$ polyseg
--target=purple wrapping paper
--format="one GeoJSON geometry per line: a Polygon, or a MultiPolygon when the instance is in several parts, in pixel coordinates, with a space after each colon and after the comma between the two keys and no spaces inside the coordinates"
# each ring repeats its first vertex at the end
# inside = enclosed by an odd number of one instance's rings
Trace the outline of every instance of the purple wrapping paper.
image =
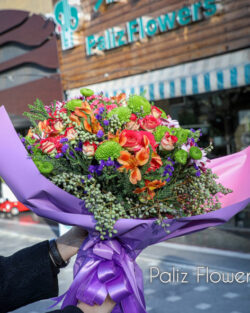
{"type": "Polygon", "coordinates": [[[223,207],[219,210],[196,216],[184,218],[168,220],[170,234],[168,234],[159,226],[154,223],[155,219],[142,220],[138,219],[121,219],[114,225],[118,232],[112,240],[100,241],[95,230],[95,221],[93,217],[86,209],[82,201],[59,188],[39,173],[33,162],[29,157],[12,124],[4,107],[0,107],[0,175],[5,181],[19,200],[37,214],[64,224],[81,226],[89,231],[89,236],[84,242],[78,254],[74,268],[74,280],[69,290],[63,295],[56,299],[57,302],[63,300],[62,308],[70,304],[75,305],[78,299],[91,305],[95,303],[100,304],[104,301],[108,293],[117,304],[112,313],[146,313],[143,291],[143,280],[141,271],[135,260],[142,250],[148,246],[171,238],[181,236],[224,223],[244,208],[250,201],[250,147],[236,154],[213,160],[210,165],[214,172],[220,175],[220,180],[225,186],[234,190],[232,194],[220,197],[223,207]]]}

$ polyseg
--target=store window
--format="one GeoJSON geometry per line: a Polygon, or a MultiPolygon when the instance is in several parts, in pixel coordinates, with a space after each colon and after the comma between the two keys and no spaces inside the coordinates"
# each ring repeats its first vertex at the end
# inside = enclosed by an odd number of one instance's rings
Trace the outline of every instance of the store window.
{"type": "MultiPolygon", "coordinates": [[[[240,151],[250,145],[250,87],[244,87],[235,89],[225,90],[218,92],[197,95],[158,101],[155,103],[165,110],[166,113],[171,115],[172,118],[179,120],[181,126],[186,128],[201,129],[203,136],[199,145],[206,148],[211,142],[214,148],[209,158],[215,158],[240,151]]],[[[240,213],[226,225],[246,228],[250,228],[250,206],[240,213]]]]}

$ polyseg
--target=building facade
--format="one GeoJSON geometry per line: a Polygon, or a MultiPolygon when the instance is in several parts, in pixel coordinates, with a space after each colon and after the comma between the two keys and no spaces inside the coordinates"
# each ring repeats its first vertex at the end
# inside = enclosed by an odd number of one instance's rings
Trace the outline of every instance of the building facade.
{"type": "MultiPolygon", "coordinates": [[[[250,144],[250,4],[248,0],[173,0],[169,1],[163,0],[146,1],[138,0],[96,0],[82,1],[78,0],[78,11],[82,17],[80,25],[76,31],[78,42],[76,46],[64,51],[58,41],[61,77],[66,98],[78,97],[80,88],[89,87],[108,96],[112,96],[120,92],[143,94],[162,108],[174,118],[178,119],[181,125],[188,128],[202,129],[204,147],[211,143],[214,147],[212,158],[240,151],[250,144]]],[[[247,210],[234,220],[237,225],[250,227],[250,216],[247,210]]],[[[69,6],[73,5],[72,0],[68,0],[69,6]]],[[[59,1],[54,0],[54,6],[59,1]]]]}
{"type": "Polygon", "coordinates": [[[52,13],[53,8],[52,1],[36,1],[36,5],[34,5],[35,1],[1,1],[0,6],[0,105],[4,105],[10,116],[14,125],[19,132],[23,132],[30,126],[26,118],[22,117],[22,113],[28,109],[28,104],[32,104],[37,98],[46,103],[58,99],[62,99],[63,93],[60,76],[58,72],[59,65],[57,47],[57,41],[55,31],[55,23],[44,15],[48,13],[52,13]]]}

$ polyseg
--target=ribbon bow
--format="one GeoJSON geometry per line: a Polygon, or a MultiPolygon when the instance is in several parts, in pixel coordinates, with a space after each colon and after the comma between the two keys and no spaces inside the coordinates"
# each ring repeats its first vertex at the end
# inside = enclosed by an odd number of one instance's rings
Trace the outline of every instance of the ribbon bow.
{"type": "Polygon", "coordinates": [[[98,238],[91,238],[84,242],[78,253],[74,268],[74,279],[72,284],[67,292],[61,296],[55,299],[58,303],[63,300],[62,308],[71,305],[76,305],[79,300],[91,306],[95,304],[101,305],[105,300],[108,294],[117,304],[112,313],[146,313],[145,302],[143,292],[143,281],[141,269],[139,267],[131,256],[132,252],[127,246],[122,245],[119,241],[115,239],[97,242],[98,238]]]}

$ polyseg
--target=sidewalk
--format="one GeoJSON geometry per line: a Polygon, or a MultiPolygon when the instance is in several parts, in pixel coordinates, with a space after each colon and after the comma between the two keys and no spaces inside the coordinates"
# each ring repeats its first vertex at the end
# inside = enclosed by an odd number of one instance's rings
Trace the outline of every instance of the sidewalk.
{"type": "MultiPolygon", "coordinates": [[[[221,275],[240,272],[250,273],[250,254],[200,247],[186,245],[167,242],[148,247],[136,260],[142,269],[144,274],[145,296],[148,313],[179,313],[183,311],[186,313],[249,313],[250,301],[249,295],[250,289],[250,283],[214,283],[203,281],[197,282],[197,267],[208,267],[209,275],[215,271],[221,275]],[[157,267],[159,270],[159,274],[166,273],[171,273],[174,269],[182,273],[187,273],[187,283],[183,283],[179,281],[164,282],[168,276],[165,274],[152,278],[152,274],[156,274],[157,267]]],[[[19,225],[14,221],[4,221],[0,220],[0,254],[5,255],[9,255],[22,248],[36,243],[43,240],[55,237],[56,227],[52,228],[45,224],[31,225],[19,225]]],[[[44,300],[16,310],[15,313],[43,313],[48,311],[48,307],[52,304],[51,300],[44,300]]],[[[59,284],[60,294],[66,291],[72,281],[72,269],[74,261],[72,260],[69,266],[65,269],[61,270],[59,277],[59,284]]]]}
{"type": "Polygon", "coordinates": [[[242,228],[225,228],[223,225],[218,227],[212,227],[202,231],[185,236],[174,238],[167,241],[168,243],[187,244],[185,245],[204,247],[241,252],[250,253],[250,229],[242,228]]]}

